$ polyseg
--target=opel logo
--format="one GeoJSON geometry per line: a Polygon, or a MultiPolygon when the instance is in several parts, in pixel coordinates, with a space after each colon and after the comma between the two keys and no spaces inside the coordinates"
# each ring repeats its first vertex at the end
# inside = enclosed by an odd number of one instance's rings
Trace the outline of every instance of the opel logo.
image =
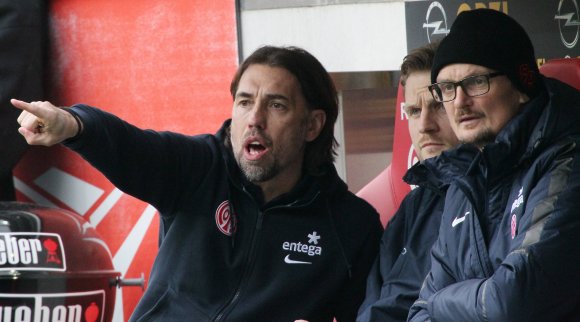
{"type": "Polygon", "coordinates": [[[558,25],[562,42],[567,48],[571,49],[575,47],[578,41],[580,32],[579,11],[578,5],[576,0],[560,0],[558,7],[558,11],[554,18],[554,19],[558,21],[558,25]],[[563,8],[562,4],[566,2],[566,3],[570,3],[574,6],[568,5],[563,8]]]}
{"type": "Polygon", "coordinates": [[[439,2],[436,1],[431,3],[427,11],[426,16],[426,22],[422,24],[426,31],[427,37],[429,44],[435,40],[442,38],[447,35],[449,31],[447,23],[447,19],[445,11],[443,7],[439,2]]]}

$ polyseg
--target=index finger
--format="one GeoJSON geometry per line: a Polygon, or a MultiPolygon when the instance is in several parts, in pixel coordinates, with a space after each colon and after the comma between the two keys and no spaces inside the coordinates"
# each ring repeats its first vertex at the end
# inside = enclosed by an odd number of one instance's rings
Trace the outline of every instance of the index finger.
{"type": "Polygon", "coordinates": [[[36,104],[30,103],[15,99],[11,99],[10,101],[13,106],[17,108],[28,112],[42,119],[45,115],[44,111],[39,104],[36,104]]]}
{"type": "Polygon", "coordinates": [[[31,112],[33,112],[30,110],[35,108],[33,106],[31,109],[32,104],[16,99],[11,99],[10,101],[12,105],[19,109],[31,112]]]}

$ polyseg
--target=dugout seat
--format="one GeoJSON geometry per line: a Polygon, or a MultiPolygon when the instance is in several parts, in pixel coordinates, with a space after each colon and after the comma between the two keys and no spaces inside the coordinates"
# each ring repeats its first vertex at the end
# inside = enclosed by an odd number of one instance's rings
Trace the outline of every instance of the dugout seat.
{"type": "Polygon", "coordinates": [[[557,59],[552,59],[545,62],[540,68],[540,72],[545,76],[557,79],[570,85],[580,90],[580,58],[561,58],[557,59]]]}
{"type": "Polygon", "coordinates": [[[393,150],[391,163],[376,177],[361,189],[357,192],[357,196],[361,197],[374,206],[380,215],[384,227],[397,210],[402,200],[411,189],[409,185],[404,182],[402,178],[406,171],[414,162],[416,158],[408,131],[407,119],[402,109],[404,101],[403,96],[403,87],[399,84],[396,103],[393,150]]]}

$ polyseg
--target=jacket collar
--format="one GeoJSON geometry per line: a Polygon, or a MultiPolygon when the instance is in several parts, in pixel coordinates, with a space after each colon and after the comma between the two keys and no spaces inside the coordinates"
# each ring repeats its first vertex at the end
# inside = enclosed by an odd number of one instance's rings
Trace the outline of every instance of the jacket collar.
{"type": "MultiPolygon", "coordinates": [[[[308,203],[321,193],[330,194],[341,190],[346,191],[348,186],[340,179],[333,164],[328,164],[322,167],[322,171],[317,175],[304,174],[296,185],[290,191],[275,198],[263,206],[269,206],[283,204],[289,204],[298,205],[308,203]]],[[[233,186],[240,190],[246,190],[261,206],[263,203],[263,199],[261,191],[259,187],[245,179],[234,157],[230,141],[230,131],[231,119],[227,119],[215,135],[220,143],[220,147],[228,175],[229,179],[233,186]]]]}

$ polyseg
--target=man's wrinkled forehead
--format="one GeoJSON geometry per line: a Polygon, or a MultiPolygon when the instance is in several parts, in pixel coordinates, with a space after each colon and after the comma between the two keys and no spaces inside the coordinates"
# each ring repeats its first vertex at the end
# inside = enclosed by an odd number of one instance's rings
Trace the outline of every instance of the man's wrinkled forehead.
{"type": "Polygon", "coordinates": [[[415,89],[414,91],[410,89],[409,90],[405,89],[405,97],[404,108],[411,107],[421,107],[425,106],[431,102],[433,98],[428,88],[428,84],[415,89]]]}

